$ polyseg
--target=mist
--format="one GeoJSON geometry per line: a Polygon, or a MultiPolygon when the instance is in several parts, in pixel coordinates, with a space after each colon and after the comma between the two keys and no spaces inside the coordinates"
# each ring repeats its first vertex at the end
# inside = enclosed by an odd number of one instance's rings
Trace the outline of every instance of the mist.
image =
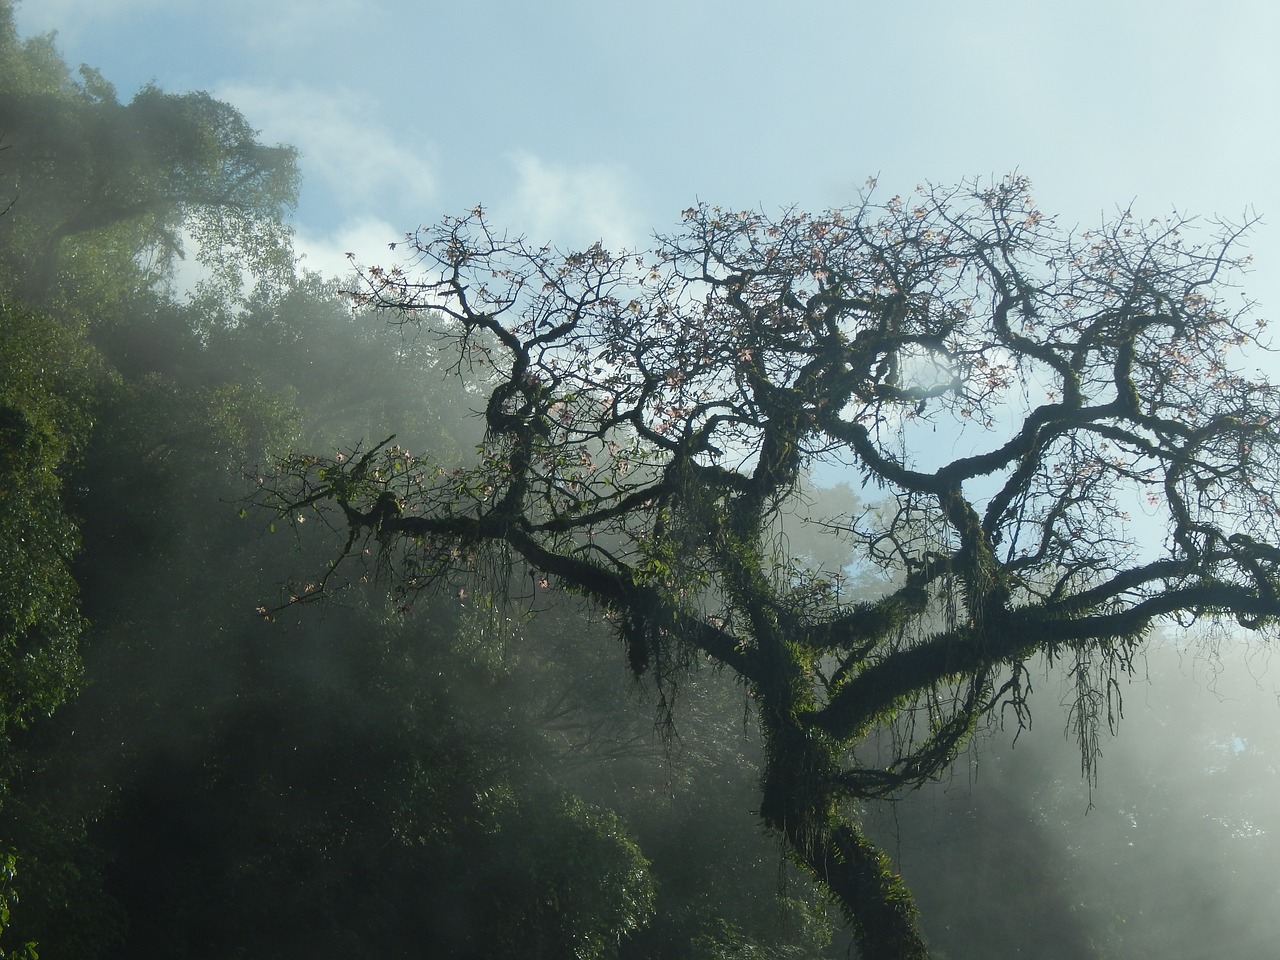
{"type": "MultiPolygon", "coordinates": [[[[352,300],[360,281],[312,273],[294,248],[290,223],[302,172],[292,147],[266,142],[233,106],[205,93],[119,92],[97,70],[71,70],[52,38],[18,37],[10,0],[0,0],[0,545],[6,557],[0,582],[0,956],[29,958],[554,957],[691,960],[857,956],[849,922],[760,820],[763,742],[758,692],[690,647],[658,646],[639,664],[622,618],[566,583],[482,545],[451,546],[437,568],[375,534],[359,541],[340,513],[312,503],[274,513],[262,507],[279,464],[356,464],[381,445],[443,490],[485,452],[489,369],[448,351],[444,320],[413,324],[352,300]]],[[[915,895],[933,958],[1263,956],[1278,939],[1278,689],[1268,646],[1225,627],[1177,632],[1171,625],[1142,644],[1125,671],[1066,655],[1029,662],[1029,712],[997,711],[940,778],[854,810],[915,895]]],[[[812,470],[770,533],[793,566],[772,571],[843,606],[884,596],[899,582],[829,530],[890,505],[828,463],[812,470]]],[[[520,160],[557,190],[522,202],[549,224],[572,177],[520,160]]],[[[585,205],[572,214],[593,237],[610,226],[585,205]]],[[[588,184],[621,207],[608,182],[588,184]]]]}
{"type": "Polygon", "coordinates": [[[950,781],[926,787],[878,815],[882,837],[918,896],[938,956],[1151,957],[1211,955],[1223,949],[1249,954],[1265,953],[1277,930],[1268,905],[1274,901],[1277,822],[1273,792],[1276,784],[1275,681],[1264,651],[1250,651],[1240,639],[1211,646],[1164,639],[1155,643],[1117,690],[1115,735],[1104,729],[1094,783],[1084,777],[1072,728],[1072,683],[1059,671],[1047,671],[1038,684],[1031,729],[998,731],[960,760],[950,781]]]}

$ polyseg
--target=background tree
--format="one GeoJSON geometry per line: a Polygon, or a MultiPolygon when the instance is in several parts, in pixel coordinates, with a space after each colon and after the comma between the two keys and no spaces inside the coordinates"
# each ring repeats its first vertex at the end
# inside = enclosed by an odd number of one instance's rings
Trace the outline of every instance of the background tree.
{"type": "MultiPolygon", "coordinates": [[[[0,849],[0,934],[10,925],[10,904],[28,879],[23,858],[30,854],[32,830],[14,830],[9,824],[32,821],[32,805],[19,795],[25,764],[12,742],[22,731],[51,714],[79,689],[84,675],[79,643],[86,625],[73,567],[80,543],[80,527],[66,506],[67,490],[88,442],[93,416],[93,397],[103,377],[102,367],[82,333],[0,294],[0,553],[5,557],[0,586],[0,789],[0,849]]],[[[0,956],[28,957],[27,947],[14,947],[7,936],[0,945],[0,956]]]]}
{"type": "Polygon", "coordinates": [[[760,816],[841,902],[866,958],[925,957],[911,896],[860,827],[855,806],[937,777],[984,719],[1026,715],[1029,659],[1075,660],[1077,733],[1088,765],[1107,714],[1107,692],[1153,625],[1225,617],[1255,631],[1279,615],[1276,387],[1236,369],[1262,325],[1224,300],[1242,228],[1224,225],[1197,241],[1185,220],[1139,222],[1127,212],[1083,235],[1061,231],[1032,204],[1026,181],[1015,176],[985,188],[974,183],[813,216],[792,211],[777,219],[696,206],[650,256],[611,255],[599,247],[564,255],[495,234],[477,210],[417,236],[411,268],[370,269],[360,301],[391,309],[458,346],[458,369],[484,387],[487,437],[476,466],[451,470],[391,446],[344,459],[311,455],[285,459],[259,500],[295,520],[314,511],[348,529],[340,563],[380,548],[401,588],[426,588],[463,568],[520,558],[532,572],[592,599],[613,618],[635,672],[654,671],[661,682],[703,658],[739,675],[755,702],[764,742],[760,816]],[[774,524],[807,470],[840,470],[886,498],[883,509],[827,519],[821,529],[854,550],[851,565],[823,570],[790,553],[774,524]],[[875,571],[884,579],[879,596],[853,603],[837,587],[848,572],[875,571]]]}
{"type": "Polygon", "coordinates": [[[108,302],[141,267],[150,281],[163,280],[184,253],[184,244],[193,244],[211,310],[219,296],[240,292],[245,275],[277,285],[292,274],[292,255],[284,216],[296,203],[298,172],[293,148],[260,144],[257,134],[234,107],[203,92],[172,94],[149,84],[123,105],[111,84],[95,69],[82,66],[77,79],[62,60],[50,37],[19,40],[13,27],[11,3],[0,4],[0,124],[7,146],[0,195],[15,202],[9,216],[0,222],[0,252],[10,278],[26,301],[48,303],[60,285],[82,301],[108,302]]]}
{"type": "Polygon", "coordinates": [[[91,422],[91,398],[99,372],[93,352],[76,331],[64,329],[49,318],[0,297],[0,550],[5,555],[6,576],[0,586],[0,656],[4,662],[0,701],[0,735],[44,713],[51,713],[75,688],[80,676],[78,641],[82,628],[78,590],[70,569],[80,540],[77,524],[63,507],[64,483],[86,445],[91,422]]]}

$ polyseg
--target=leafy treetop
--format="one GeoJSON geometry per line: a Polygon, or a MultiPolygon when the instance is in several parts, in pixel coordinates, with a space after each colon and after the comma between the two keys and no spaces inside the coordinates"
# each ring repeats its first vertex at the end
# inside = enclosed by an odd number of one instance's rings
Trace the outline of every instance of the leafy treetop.
{"type": "Polygon", "coordinates": [[[81,297],[95,273],[108,272],[104,264],[115,258],[114,272],[133,277],[140,247],[164,277],[183,253],[184,239],[195,242],[197,261],[205,268],[208,290],[239,295],[245,273],[278,286],[293,274],[290,232],[282,218],[296,203],[299,178],[293,147],[260,143],[257,132],[234,107],[203,92],[169,93],[150,83],[125,104],[98,70],[81,66],[78,79],[70,72],[48,36],[20,42],[13,27],[11,3],[0,3],[0,113],[6,150],[0,198],[13,208],[0,226],[0,261],[26,284],[20,292],[30,302],[49,300],[61,276],[73,271],[81,297]]]}

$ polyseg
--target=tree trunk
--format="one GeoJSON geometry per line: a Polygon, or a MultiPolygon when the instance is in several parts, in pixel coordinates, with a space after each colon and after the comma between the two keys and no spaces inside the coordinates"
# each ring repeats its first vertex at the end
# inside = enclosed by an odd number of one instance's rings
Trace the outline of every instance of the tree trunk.
{"type": "Polygon", "coordinates": [[[794,724],[784,723],[775,726],[766,722],[767,749],[761,815],[768,825],[783,835],[799,860],[838,901],[851,926],[862,960],[928,960],[929,953],[918,923],[914,899],[884,853],[863,834],[833,795],[835,759],[828,744],[794,724]]]}
{"type": "Polygon", "coordinates": [[[918,924],[917,912],[911,895],[883,852],[866,838],[854,824],[846,823],[834,828],[824,837],[811,840],[802,856],[807,867],[838,899],[851,926],[863,960],[927,960],[929,953],[918,924]]]}

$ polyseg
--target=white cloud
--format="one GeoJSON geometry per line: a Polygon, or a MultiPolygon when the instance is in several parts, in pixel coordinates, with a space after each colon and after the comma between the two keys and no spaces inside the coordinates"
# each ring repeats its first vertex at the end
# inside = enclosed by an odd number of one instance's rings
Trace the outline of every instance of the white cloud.
{"type": "Polygon", "coordinates": [[[403,241],[404,233],[385,220],[369,217],[360,217],[343,222],[337,229],[321,234],[298,230],[294,240],[295,251],[303,257],[301,267],[306,270],[318,272],[326,278],[335,277],[342,279],[350,277],[357,265],[390,265],[404,258],[389,250],[389,244],[403,241]],[[356,255],[353,262],[348,253],[356,255]]]}
{"type": "Polygon", "coordinates": [[[523,151],[511,157],[518,178],[514,193],[499,204],[495,220],[525,234],[532,243],[551,242],[560,246],[585,247],[599,240],[611,251],[636,248],[645,245],[648,236],[636,225],[643,221],[629,199],[624,170],[619,166],[553,164],[523,151]]]}
{"type": "Polygon", "coordinates": [[[115,19],[127,14],[153,9],[161,9],[175,5],[167,0],[27,0],[18,4],[15,13],[15,21],[20,35],[29,36],[57,30],[62,41],[81,37],[91,33],[93,24],[115,19]]]}
{"type": "Polygon", "coordinates": [[[332,198],[337,208],[325,217],[391,216],[416,218],[435,196],[438,182],[433,169],[433,147],[428,139],[402,127],[394,129],[382,121],[374,105],[346,90],[322,90],[300,84],[273,86],[229,84],[219,86],[215,95],[234,104],[260,132],[263,141],[289,143],[299,148],[305,191],[310,184],[316,194],[332,198]]]}

